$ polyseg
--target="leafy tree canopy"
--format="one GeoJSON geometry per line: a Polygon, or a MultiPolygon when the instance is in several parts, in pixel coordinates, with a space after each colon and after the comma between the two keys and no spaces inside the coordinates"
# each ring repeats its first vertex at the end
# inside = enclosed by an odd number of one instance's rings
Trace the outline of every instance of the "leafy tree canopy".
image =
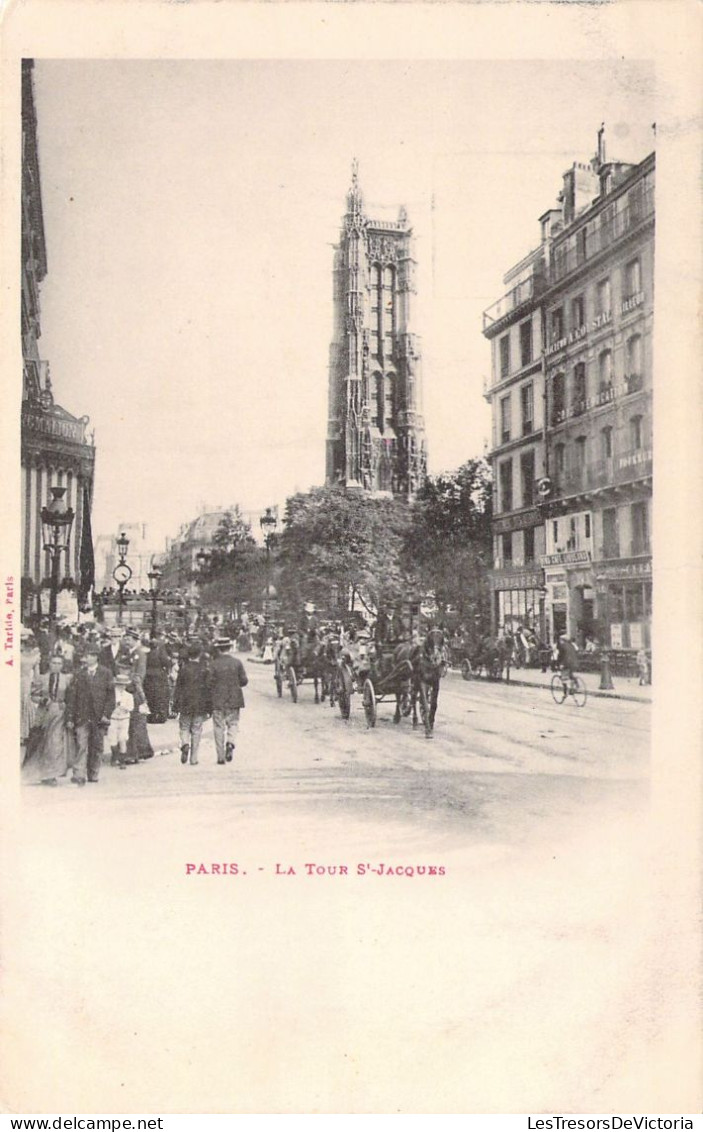
{"type": "Polygon", "coordinates": [[[441,609],[454,608],[460,617],[467,617],[476,622],[487,623],[489,619],[490,595],[488,576],[492,559],[491,521],[492,509],[492,482],[490,466],[484,459],[471,459],[457,470],[428,478],[418,493],[413,508],[413,521],[404,549],[405,559],[413,564],[424,590],[433,593],[441,609]]]}
{"type": "Polygon", "coordinates": [[[308,599],[320,605],[329,605],[334,591],[353,605],[357,598],[373,612],[380,607],[408,596],[413,581],[400,562],[412,516],[406,503],[390,498],[374,498],[335,487],[317,487],[306,493],[300,493],[287,500],[283,529],[279,544],[280,584],[282,596],[287,603],[298,606],[308,599]]]}

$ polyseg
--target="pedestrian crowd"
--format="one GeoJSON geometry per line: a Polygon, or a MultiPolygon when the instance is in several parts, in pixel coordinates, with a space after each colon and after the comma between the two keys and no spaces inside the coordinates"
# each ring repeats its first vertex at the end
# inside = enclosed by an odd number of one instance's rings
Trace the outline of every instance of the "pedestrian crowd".
{"type": "Polygon", "coordinates": [[[187,639],[180,632],[148,633],[113,626],[106,629],[96,623],[60,624],[50,632],[47,623],[39,623],[34,629],[24,628],[21,634],[21,728],[22,766],[25,779],[56,787],[63,778],[78,786],[98,782],[104,762],[123,770],[155,755],[148,728],[178,716],[181,762],[196,765],[204,722],[212,716],[217,762],[222,765],[232,761],[247,675],[242,662],[232,655],[234,642],[229,636],[218,636],[215,628],[207,623],[198,637],[187,639]]]}

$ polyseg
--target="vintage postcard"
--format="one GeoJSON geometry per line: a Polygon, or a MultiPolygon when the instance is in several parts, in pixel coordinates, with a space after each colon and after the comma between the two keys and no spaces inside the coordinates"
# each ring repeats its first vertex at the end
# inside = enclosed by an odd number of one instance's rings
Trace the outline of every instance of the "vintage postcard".
{"type": "Polygon", "coordinates": [[[2,23],[3,615],[3,1017],[0,1104],[5,1113],[367,1114],[660,1113],[680,1120],[700,1110],[700,12],[692,3],[417,4],[57,3],[7,5],[2,23]]]}

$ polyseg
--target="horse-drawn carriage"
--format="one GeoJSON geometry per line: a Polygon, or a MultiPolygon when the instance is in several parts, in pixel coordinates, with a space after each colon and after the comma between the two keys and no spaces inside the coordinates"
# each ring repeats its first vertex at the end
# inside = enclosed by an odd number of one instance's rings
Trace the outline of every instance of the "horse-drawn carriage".
{"type": "Polygon", "coordinates": [[[437,708],[440,680],[446,670],[447,656],[444,633],[441,629],[431,629],[423,642],[385,642],[370,648],[366,663],[357,668],[356,683],[361,695],[367,726],[373,728],[377,720],[377,704],[391,699],[395,701],[394,723],[399,723],[402,718],[412,715],[413,727],[418,725],[418,710],[427,738],[431,737],[437,708]]]}
{"type": "Polygon", "coordinates": [[[319,703],[326,698],[330,690],[330,666],[327,654],[327,643],[318,629],[307,633],[292,632],[285,635],[274,644],[274,678],[279,698],[282,697],[284,684],[288,686],[291,698],[295,704],[298,700],[298,687],[306,681],[312,681],[314,689],[314,703],[319,703]]]}
{"type": "Polygon", "coordinates": [[[511,645],[502,637],[496,638],[488,636],[477,638],[472,641],[467,640],[453,641],[448,649],[452,667],[460,669],[463,679],[468,680],[484,675],[490,680],[501,680],[504,671],[508,670],[511,660],[511,645]]]}

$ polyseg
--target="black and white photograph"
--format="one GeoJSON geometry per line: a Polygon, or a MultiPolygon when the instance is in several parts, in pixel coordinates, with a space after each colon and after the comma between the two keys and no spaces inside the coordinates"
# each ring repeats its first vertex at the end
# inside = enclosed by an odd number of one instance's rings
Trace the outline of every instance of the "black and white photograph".
{"type": "Polygon", "coordinates": [[[663,849],[657,799],[684,784],[686,744],[661,759],[656,714],[671,692],[672,666],[695,667],[698,651],[674,656],[656,621],[689,575],[672,573],[673,544],[657,518],[671,500],[672,452],[666,445],[670,368],[658,319],[672,303],[659,220],[658,153],[672,182],[667,92],[655,60],[626,49],[511,56],[425,56],[420,32],[414,56],[212,54],[208,57],[17,50],[13,61],[16,235],[16,368],[4,370],[5,411],[15,431],[12,548],[3,540],[4,657],[13,681],[11,866],[6,877],[5,1111],[33,1113],[689,1113],[698,1109],[695,925],[674,912],[698,882],[665,879],[683,848],[663,849]]]}

